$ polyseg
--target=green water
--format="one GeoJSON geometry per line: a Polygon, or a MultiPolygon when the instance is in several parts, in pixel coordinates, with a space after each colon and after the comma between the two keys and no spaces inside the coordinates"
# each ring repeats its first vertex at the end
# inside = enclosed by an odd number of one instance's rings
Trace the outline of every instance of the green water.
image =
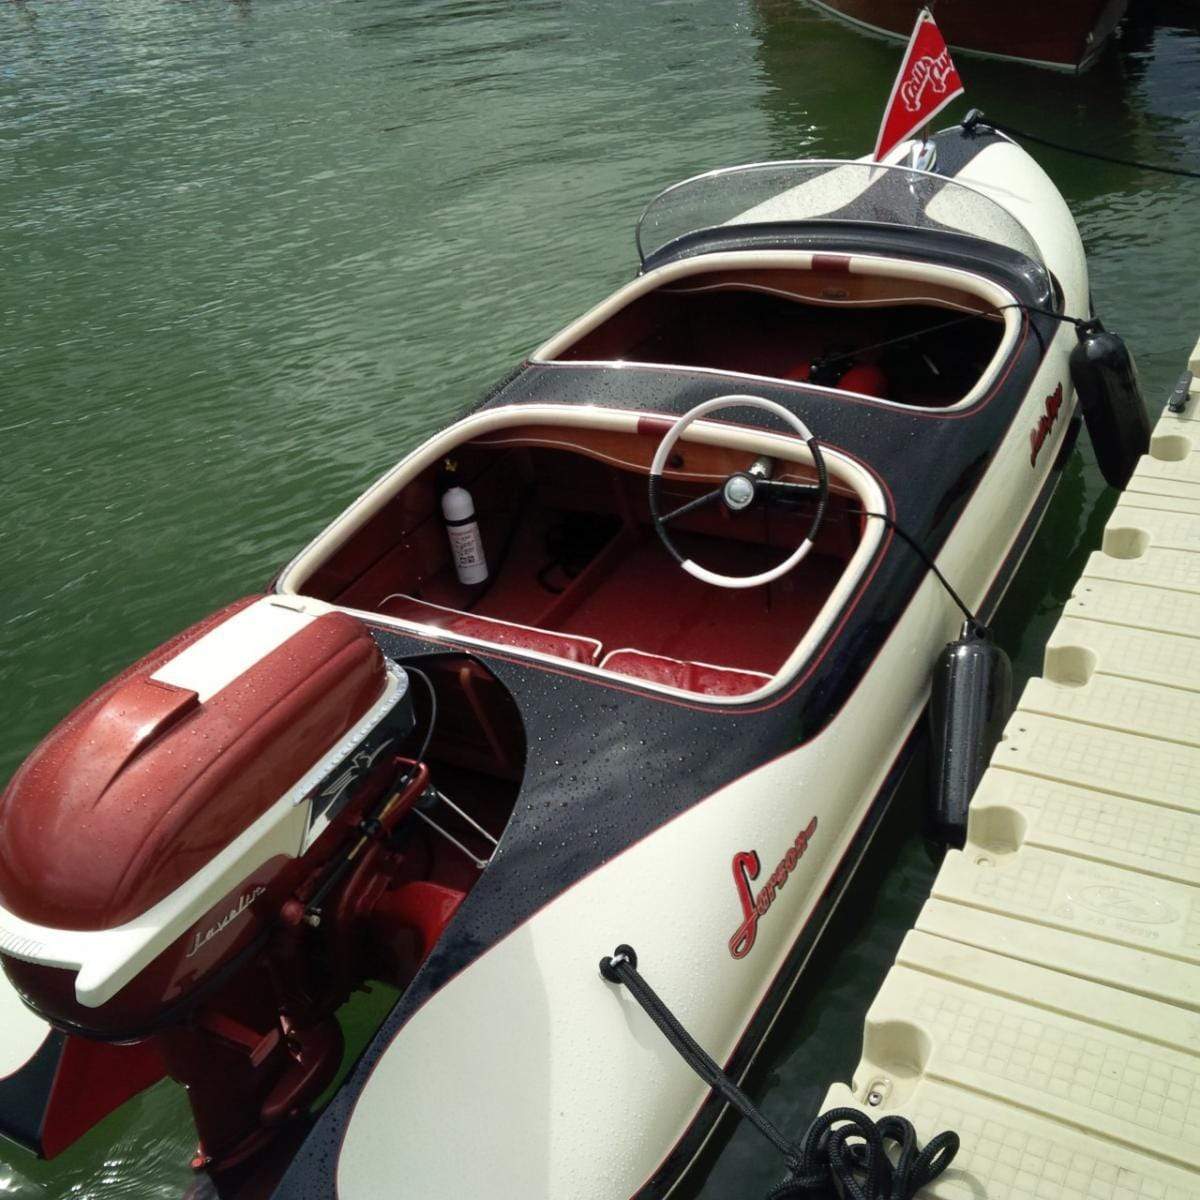
{"type": "MultiPolygon", "coordinates": [[[[779,157],[859,155],[871,145],[898,51],[811,13],[797,0],[277,0],[73,3],[0,4],[0,450],[0,781],[58,717],[118,668],[225,600],[263,586],[275,568],[368,482],[543,337],[633,273],[632,225],[642,203],[662,185],[711,165],[779,157]]],[[[1066,141],[1176,164],[1200,164],[1200,20],[1193,2],[1133,2],[1137,14],[1121,44],[1084,80],[962,59],[970,100],[994,116],[1066,141]]],[[[1099,311],[1132,341],[1153,404],[1159,404],[1200,330],[1200,185],[1044,153],[1086,236],[1099,311]]],[[[912,778],[849,907],[802,983],[751,1082],[776,1121],[799,1129],[831,1079],[846,1079],[857,1059],[863,1012],[933,876],[912,826],[922,780],[912,778]]],[[[0,1198],[176,1198],[186,1184],[191,1137],[182,1093],[162,1083],[51,1165],[0,1149],[0,1198]]],[[[1021,678],[1037,669],[1041,646],[1111,506],[1086,448],[1071,467],[999,621],[1021,678]]],[[[756,1198],[778,1169],[750,1132],[724,1130],[693,1195],[756,1198]]],[[[378,1014],[366,1003],[351,1018],[359,1035],[378,1014]]]]}

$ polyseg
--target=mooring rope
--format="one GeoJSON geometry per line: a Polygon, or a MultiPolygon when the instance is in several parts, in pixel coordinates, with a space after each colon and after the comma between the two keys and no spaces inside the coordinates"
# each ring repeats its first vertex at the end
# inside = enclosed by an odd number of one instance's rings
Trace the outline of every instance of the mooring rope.
{"type": "Polygon", "coordinates": [[[962,122],[962,128],[969,133],[982,127],[1063,152],[1108,163],[1161,174],[1196,180],[1200,180],[1200,171],[1115,156],[1054,141],[988,118],[980,110],[972,110],[962,122]]]}
{"type": "Polygon", "coordinates": [[[824,1113],[812,1123],[798,1147],[776,1127],[695,1040],[638,971],[636,953],[629,945],[622,945],[600,962],[600,974],[609,982],[623,985],[693,1071],[743,1116],[783,1155],[789,1176],[769,1193],[765,1200],[825,1200],[836,1196],[851,1200],[909,1200],[946,1170],[959,1150],[960,1139],[953,1131],[940,1132],[919,1150],[913,1125],[905,1118],[891,1114],[875,1121],[855,1108],[840,1108],[824,1113]],[[895,1142],[900,1149],[894,1163],[887,1152],[886,1141],[895,1142]]]}

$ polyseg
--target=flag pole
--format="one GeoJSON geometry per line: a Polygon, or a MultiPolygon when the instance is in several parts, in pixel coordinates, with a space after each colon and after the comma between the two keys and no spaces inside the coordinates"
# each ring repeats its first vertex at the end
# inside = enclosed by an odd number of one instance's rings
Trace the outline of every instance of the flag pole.
{"type": "MultiPolygon", "coordinates": [[[[934,165],[936,158],[936,148],[929,143],[926,134],[932,124],[932,120],[928,120],[916,132],[916,139],[921,144],[915,149],[912,155],[914,169],[929,170],[934,165]]],[[[931,0],[922,9],[918,16],[918,24],[926,17],[933,21],[935,8],[939,0],[931,0]]]]}

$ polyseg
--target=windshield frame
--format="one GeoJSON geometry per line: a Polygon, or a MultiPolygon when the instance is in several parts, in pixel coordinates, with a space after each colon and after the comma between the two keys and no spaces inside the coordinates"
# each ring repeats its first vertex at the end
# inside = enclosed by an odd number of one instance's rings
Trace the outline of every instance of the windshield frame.
{"type": "MultiPolygon", "coordinates": [[[[971,193],[1002,214],[1027,240],[1028,246],[1012,246],[960,228],[936,225],[923,226],[905,222],[872,222],[845,217],[835,218],[841,222],[866,228],[872,224],[912,230],[943,228],[987,244],[1000,246],[1017,251],[1044,267],[1044,257],[1036,240],[1021,220],[983,188],[936,172],[860,159],[812,159],[766,160],[715,168],[678,181],[655,194],[642,209],[635,227],[635,244],[641,266],[678,240],[706,230],[743,227],[749,229],[771,225],[789,225],[801,227],[811,222],[834,219],[828,212],[791,220],[775,217],[769,220],[743,222],[736,220],[737,214],[715,224],[700,226],[676,234],[647,251],[643,241],[643,231],[647,217],[665,198],[682,189],[727,176],[759,170],[797,168],[837,168],[857,165],[866,169],[900,173],[906,177],[914,177],[971,193]]],[[[752,203],[744,212],[756,206],[752,203]]]]}

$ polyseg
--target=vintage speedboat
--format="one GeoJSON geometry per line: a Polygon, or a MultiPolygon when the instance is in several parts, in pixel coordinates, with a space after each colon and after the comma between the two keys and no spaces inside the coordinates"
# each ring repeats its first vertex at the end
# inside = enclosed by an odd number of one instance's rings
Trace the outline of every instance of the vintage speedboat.
{"type": "Polygon", "coordinates": [[[702,1044],[737,1077],[752,1060],[879,821],[918,732],[934,662],[963,619],[925,555],[983,621],[995,609],[1045,508],[1079,424],[1069,363],[1079,337],[1057,314],[1089,313],[1088,267],[1072,217],[1048,177],[1017,145],[975,123],[898,150],[886,162],[776,162],[715,171],[667,189],[642,215],[638,276],[543,345],[466,415],[406,455],[282,570],[267,593],[239,600],[148,655],[81,705],[36,748],[0,798],[1,1126],[34,1151],[53,1155],[138,1089],[167,1073],[187,1086],[201,1142],[196,1163],[222,1197],[612,1200],[667,1195],[710,1134],[721,1108],[620,989],[599,977],[597,961],[624,942],[702,1044]],[[343,1056],[336,1010],[368,979],[398,987],[397,1003],[329,1101],[315,1111],[343,1056]]]}
{"type": "MultiPolygon", "coordinates": [[[[936,19],[952,49],[1017,61],[1030,65],[1077,72],[1085,71],[1093,64],[1123,19],[1130,0],[1062,0],[1049,4],[1034,0],[1011,0],[1004,4],[985,4],[975,0],[940,0],[936,8],[936,19]]],[[[929,6],[927,0],[808,0],[817,8],[876,34],[907,40],[920,10],[929,6]]]]}

